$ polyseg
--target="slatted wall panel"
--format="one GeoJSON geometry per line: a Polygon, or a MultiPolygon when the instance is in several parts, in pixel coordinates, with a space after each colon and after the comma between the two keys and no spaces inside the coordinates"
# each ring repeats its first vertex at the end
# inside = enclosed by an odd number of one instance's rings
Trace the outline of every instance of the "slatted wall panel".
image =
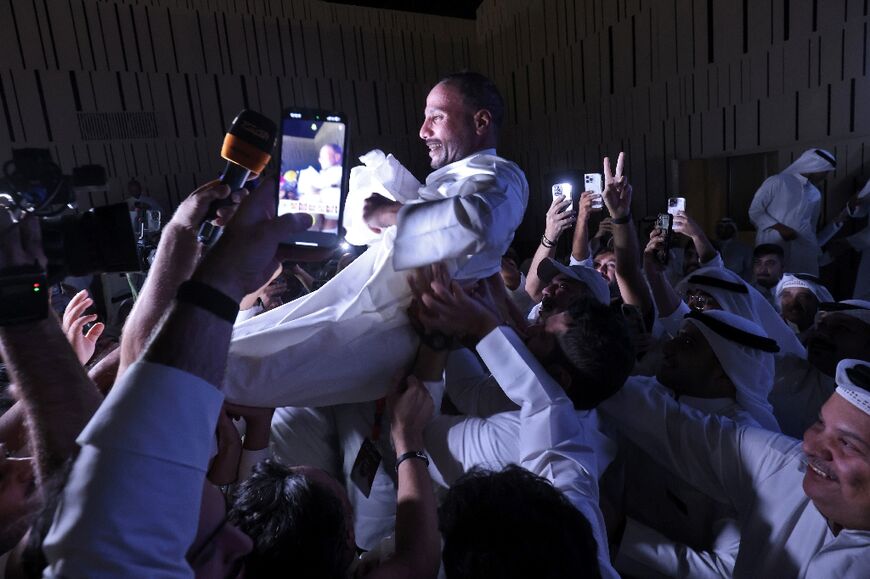
{"type": "Polygon", "coordinates": [[[126,195],[126,181],[137,177],[155,198],[172,207],[199,183],[214,177],[223,166],[218,153],[227,124],[241,108],[251,107],[277,119],[283,107],[298,106],[346,111],[352,122],[351,154],[355,156],[376,147],[395,153],[422,179],[428,171],[428,157],[417,136],[426,92],[439,75],[470,66],[476,30],[472,21],[336,5],[313,0],[0,0],[0,160],[10,159],[12,147],[47,147],[67,173],[75,166],[92,163],[104,165],[110,177],[110,195],[105,201],[119,201],[126,195]]]}
{"type": "Polygon", "coordinates": [[[544,176],[553,171],[568,169],[599,170],[601,156],[623,149],[630,155],[628,170],[635,187],[635,214],[656,213],[674,188],[673,160],[709,158],[776,150],[781,168],[812,145],[831,149],[839,158],[839,167],[823,190],[828,218],[838,211],[855,186],[870,177],[870,151],[865,147],[870,130],[870,78],[868,72],[868,2],[861,0],[542,0],[485,0],[477,13],[477,44],[474,51],[477,67],[490,74],[503,89],[510,109],[501,153],[518,161],[527,173],[534,194],[518,240],[531,247],[538,238],[549,199],[544,176]]]}
{"type": "Polygon", "coordinates": [[[314,0],[1,0],[0,5],[0,159],[9,159],[11,147],[49,147],[65,171],[86,163],[104,164],[111,178],[110,200],[122,199],[126,181],[137,176],[156,198],[173,205],[197,184],[220,171],[218,150],[228,121],[245,106],[275,117],[287,105],[340,109],[352,118],[352,155],[377,147],[396,153],[421,177],[427,172],[427,158],[416,137],[426,90],[439,75],[471,65],[496,79],[506,98],[509,112],[500,150],[525,168],[534,192],[519,241],[534,244],[548,203],[543,176],[559,169],[596,169],[603,154],[623,149],[630,153],[629,172],[636,189],[635,213],[655,213],[673,186],[673,161],[777,150],[782,167],[808,146],[827,146],[837,154],[841,164],[825,190],[827,214],[837,211],[855,183],[869,176],[870,151],[864,146],[870,128],[867,0],[486,0],[479,9],[477,22],[331,4],[314,0]]]}

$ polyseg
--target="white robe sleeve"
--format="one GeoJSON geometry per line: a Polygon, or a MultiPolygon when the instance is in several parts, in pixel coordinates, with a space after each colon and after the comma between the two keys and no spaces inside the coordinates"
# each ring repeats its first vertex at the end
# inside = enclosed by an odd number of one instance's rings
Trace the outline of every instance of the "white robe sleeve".
{"type": "Polygon", "coordinates": [[[780,188],[778,181],[775,176],[764,181],[754,196],[749,209],[749,218],[759,232],[764,231],[779,222],[771,216],[767,210],[777,192],[780,188]]]}
{"type": "Polygon", "coordinates": [[[202,491],[223,396],[214,386],[186,372],[153,363],[137,362],[128,369],[78,438],[82,449],[75,462],[43,548],[49,564],[44,576],[70,578],[125,577],[193,578],[194,574],[185,557],[197,531],[202,491]]]}
{"type": "Polygon", "coordinates": [[[669,396],[666,389],[650,378],[632,377],[618,393],[601,403],[598,408],[603,415],[615,421],[620,431],[629,439],[666,468],[715,500],[732,505],[739,512],[744,512],[752,506],[755,495],[753,485],[767,477],[781,467],[783,460],[771,460],[772,455],[780,456],[793,451],[798,443],[795,439],[758,428],[742,427],[727,418],[705,414],[681,404],[669,396]]]}
{"type": "Polygon", "coordinates": [[[516,175],[503,175],[499,172],[498,178],[491,177],[469,182],[464,186],[461,194],[448,198],[405,205],[399,210],[393,260],[394,268],[399,271],[422,266],[441,261],[486,252],[494,251],[500,256],[506,251],[524,214],[527,198],[527,189],[516,175]]]}
{"type": "Polygon", "coordinates": [[[657,531],[632,519],[628,519],[620,548],[615,564],[621,573],[637,577],[651,576],[653,572],[665,577],[690,577],[694,579],[718,579],[731,578],[740,542],[740,534],[735,521],[731,521],[731,527],[717,533],[714,549],[707,551],[694,550],[686,545],[671,540],[657,531]]]}
{"type": "Polygon", "coordinates": [[[506,327],[498,327],[479,342],[477,350],[506,394],[520,407],[520,422],[519,445],[520,466],[551,481],[587,519],[592,527],[598,547],[598,558],[603,577],[619,577],[610,565],[604,521],[598,505],[597,467],[587,428],[594,428],[594,420],[579,419],[572,403],[563,390],[549,375],[513,331],[506,327]]]}

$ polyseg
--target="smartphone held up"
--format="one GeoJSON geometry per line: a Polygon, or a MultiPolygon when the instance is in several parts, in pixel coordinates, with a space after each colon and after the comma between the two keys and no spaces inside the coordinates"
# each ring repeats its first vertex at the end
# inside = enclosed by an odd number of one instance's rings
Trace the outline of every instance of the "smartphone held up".
{"type": "Polygon", "coordinates": [[[312,223],[308,230],[295,234],[285,241],[286,244],[323,247],[335,247],[340,241],[344,202],[348,186],[348,158],[346,154],[348,141],[348,127],[346,118],[342,113],[292,108],[285,111],[281,124],[280,178],[276,202],[278,215],[290,213],[305,213],[312,216],[312,223]]]}

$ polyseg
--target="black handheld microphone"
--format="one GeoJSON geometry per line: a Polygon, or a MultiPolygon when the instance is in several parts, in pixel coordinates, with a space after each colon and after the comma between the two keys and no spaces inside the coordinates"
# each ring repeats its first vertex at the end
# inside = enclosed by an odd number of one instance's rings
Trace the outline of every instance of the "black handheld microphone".
{"type": "MultiPolygon", "coordinates": [[[[220,182],[229,186],[232,192],[241,189],[251,173],[260,174],[271,159],[273,149],[276,143],[277,127],[273,121],[259,113],[251,110],[242,110],[233,121],[224,139],[220,155],[228,162],[221,176],[220,182]]],[[[216,217],[218,208],[232,204],[230,197],[212,202],[206,220],[210,221],[216,217]]]]}

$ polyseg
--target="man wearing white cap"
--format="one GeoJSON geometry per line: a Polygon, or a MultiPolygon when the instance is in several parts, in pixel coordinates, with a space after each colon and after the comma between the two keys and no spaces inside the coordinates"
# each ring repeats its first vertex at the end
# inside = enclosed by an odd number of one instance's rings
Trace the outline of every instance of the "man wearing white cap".
{"type": "Polygon", "coordinates": [[[610,292],[608,284],[600,273],[590,267],[583,265],[577,265],[567,266],[551,258],[544,258],[540,263],[537,270],[537,278],[544,284],[541,302],[532,308],[528,316],[528,320],[543,321],[552,313],[566,310],[569,303],[582,294],[588,295],[604,305],[608,305],[610,301],[610,292]]]}
{"type": "Polygon", "coordinates": [[[775,293],[777,305],[781,313],[782,318],[799,332],[804,332],[813,324],[819,304],[823,302],[834,302],[833,297],[816,276],[802,273],[785,273],[776,288],[775,293]]]}
{"type": "MultiPolygon", "coordinates": [[[[608,443],[597,429],[596,405],[622,386],[632,367],[634,358],[627,330],[619,314],[596,298],[583,295],[576,297],[567,311],[551,312],[545,321],[528,329],[524,340],[494,315],[494,307],[458,288],[448,292],[426,290],[419,300],[422,304],[420,320],[423,324],[436,323],[439,330],[475,343],[475,351],[491,373],[491,380],[510,407],[494,415],[472,415],[472,408],[458,408],[469,415],[435,416],[426,429],[425,446],[431,457],[436,479],[449,486],[464,472],[476,466],[499,470],[512,462],[550,480],[590,522],[597,542],[602,577],[618,577],[611,567],[604,524],[598,505],[599,444],[608,443]]],[[[444,378],[448,382],[452,379],[449,365],[444,378]]]]}
{"type": "Polygon", "coordinates": [[[777,359],[774,387],[769,398],[783,433],[797,437],[817,419],[820,408],[834,390],[835,370],[839,361],[846,358],[870,360],[870,302],[859,300],[847,300],[820,304],[816,321],[805,335],[807,358],[789,355],[777,359]]]}
{"type": "Polygon", "coordinates": [[[733,571],[734,577],[863,578],[870,576],[870,476],[870,365],[857,360],[842,360],[837,369],[837,390],[823,406],[819,420],[805,432],[803,445],[790,437],[687,411],[672,398],[654,389],[636,391],[626,387],[598,408],[618,422],[623,433],[662,464],[710,496],[734,506],[740,522],[742,538],[733,571]]]}
{"type": "MultiPolygon", "coordinates": [[[[644,398],[648,389],[677,398],[681,407],[701,412],[704,416],[726,418],[745,426],[761,427],[777,433],[779,429],[767,399],[773,380],[775,344],[757,324],[721,309],[702,313],[695,311],[687,315],[678,335],[665,346],[665,358],[656,378],[631,377],[624,387],[635,393],[619,403],[623,404],[633,396],[644,398]]],[[[713,531],[713,525],[735,516],[731,508],[711,500],[679,478],[663,470],[644,452],[628,445],[624,458],[626,485],[625,497],[628,520],[616,564],[619,571],[632,576],[648,576],[652,574],[693,576],[730,575],[739,542],[738,525],[733,523],[723,526],[728,532],[713,531]],[[711,553],[699,553],[686,545],[706,550],[711,553]]],[[[601,405],[605,415],[615,403],[610,399],[601,405]]]]}
{"type": "Polygon", "coordinates": [[[785,271],[805,272],[818,275],[819,246],[816,234],[816,229],[820,213],[821,195],[817,187],[827,172],[836,169],[836,161],[833,155],[821,149],[809,149],[781,173],[770,177],[764,182],[756,193],[749,209],[749,217],[757,229],[756,244],[773,243],[780,245],[785,249],[785,271]]]}

